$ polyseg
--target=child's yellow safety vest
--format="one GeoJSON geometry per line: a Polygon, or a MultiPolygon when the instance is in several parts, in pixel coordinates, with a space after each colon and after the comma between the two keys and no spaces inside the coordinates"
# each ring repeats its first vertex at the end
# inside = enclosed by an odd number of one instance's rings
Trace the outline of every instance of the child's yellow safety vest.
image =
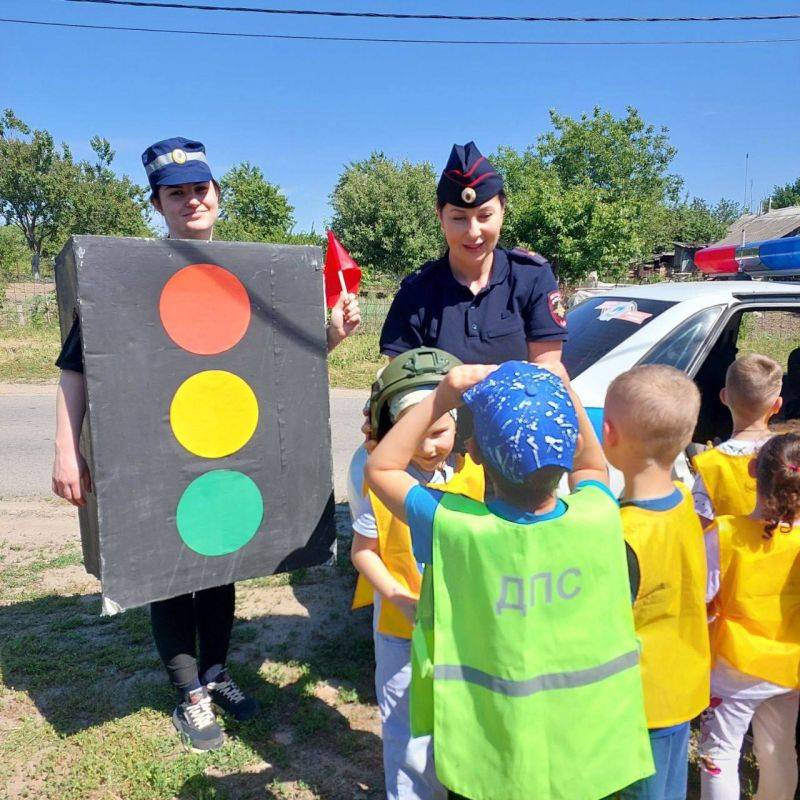
{"type": "Polygon", "coordinates": [[[633,610],[636,631],[642,647],[641,663],[648,728],[666,727],[691,720],[709,705],[710,651],[705,597],[707,574],[703,533],[688,490],[682,484],[676,484],[683,498],[675,508],[665,511],[653,511],[629,504],[621,508],[624,537],[638,559],[640,583],[633,610]]]}
{"type": "Polygon", "coordinates": [[[702,479],[714,507],[715,516],[730,515],[748,515],[754,510],[756,502],[756,481],[748,474],[749,463],[754,458],[754,454],[742,455],[729,455],[715,448],[702,452],[694,457],[693,464],[702,479]]]}
{"type": "MultiPolygon", "coordinates": [[[[373,492],[368,492],[378,531],[379,555],[392,576],[408,591],[419,597],[421,585],[421,576],[413,552],[409,527],[394,516],[373,492]]],[[[444,484],[431,485],[435,490],[463,495],[475,500],[483,500],[485,483],[483,470],[467,455],[462,458],[451,480],[444,484]]],[[[392,602],[382,601],[377,629],[380,633],[410,639],[412,634],[412,626],[398,608],[392,602]]],[[[374,597],[374,588],[363,575],[359,575],[351,608],[356,609],[372,604],[374,597]]]]}
{"type": "Polygon", "coordinates": [[[713,656],[723,658],[741,672],[793,689],[800,689],[800,530],[794,528],[783,534],[779,528],[766,540],[763,521],[742,516],[725,516],[717,519],[720,547],[721,585],[715,604],[717,616],[712,626],[711,639],[713,656]]]}

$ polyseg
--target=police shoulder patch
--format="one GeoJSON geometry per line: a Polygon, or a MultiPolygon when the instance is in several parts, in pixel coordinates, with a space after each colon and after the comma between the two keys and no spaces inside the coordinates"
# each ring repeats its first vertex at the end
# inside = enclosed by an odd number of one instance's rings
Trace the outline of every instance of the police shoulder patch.
{"type": "Polygon", "coordinates": [[[566,316],[566,310],[559,290],[554,290],[549,293],[547,297],[548,307],[552,319],[561,327],[566,327],[567,323],[566,316]]]}
{"type": "Polygon", "coordinates": [[[511,254],[516,257],[515,260],[517,261],[530,263],[537,266],[543,266],[549,263],[542,255],[536,252],[519,247],[512,250],[511,254]]]}

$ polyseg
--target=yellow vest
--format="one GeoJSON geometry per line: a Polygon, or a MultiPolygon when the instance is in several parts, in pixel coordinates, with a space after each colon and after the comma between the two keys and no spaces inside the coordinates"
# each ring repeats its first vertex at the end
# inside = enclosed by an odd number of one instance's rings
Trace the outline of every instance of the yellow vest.
{"type": "MultiPolygon", "coordinates": [[[[392,576],[408,591],[419,596],[421,585],[421,576],[413,552],[409,527],[394,516],[370,489],[369,496],[378,532],[378,553],[392,576]]],[[[430,485],[436,490],[463,495],[472,499],[482,501],[484,497],[484,470],[475,464],[469,456],[464,456],[451,480],[444,484],[430,485]]],[[[382,601],[377,629],[380,633],[410,639],[412,632],[412,626],[396,606],[388,601],[382,601]]],[[[351,608],[356,609],[372,604],[374,599],[374,588],[363,575],[359,574],[351,608]]]]}
{"type": "Polygon", "coordinates": [[[726,516],[717,519],[720,547],[721,585],[715,604],[717,616],[712,626],[712,651],[715,658],[720,656],[741,672],[793,689],[800,689],[800,530],[792,529],[788,534],[776,529],[771,539],[764,539],[764,522],[742,516],[726,516]]]}
{"type": "Polygon", "coordinates": [[[683,496],[679,505],[669,511],[652,511],[632,505],[621,507],[624,536],[639,561],[640,585],[633,609],[635,627],[642,646],[641,665],[648,728],[665,727],[685,722],[697,716],[709,703],[710,654],[705,598],[707,571],[703,533],[688,490],[682,484],[676,484],[683,496]]]}
{"type": "Polygon", "coordinates": [[[694,467],[700,475],[714,507],[715,516],[732,515],[747,515],[753,512],[756,502],[756,483],[754,478],[750,477],[748,470],[749,464],[755,455],[728,455],[715,448],[696,455],[693,460],[694,467]]]}

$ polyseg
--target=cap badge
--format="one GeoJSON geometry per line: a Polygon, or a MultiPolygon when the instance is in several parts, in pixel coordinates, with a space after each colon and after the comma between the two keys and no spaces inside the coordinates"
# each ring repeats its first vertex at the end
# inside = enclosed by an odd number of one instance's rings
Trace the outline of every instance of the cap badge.
{"type": "Polygon", "coordinates": [[[465,187],[461,193],[461,197],[464,202],[470,204],[474,202],[477,196],[475,189],[471,187],[465,187]]]}
{"type": "Polygon", "coordinates": [[[186,163],[187,159],[187,155],[183,150],[179,148],[175,148],[171,154],[173,162],[179,165],[186,163]]]}

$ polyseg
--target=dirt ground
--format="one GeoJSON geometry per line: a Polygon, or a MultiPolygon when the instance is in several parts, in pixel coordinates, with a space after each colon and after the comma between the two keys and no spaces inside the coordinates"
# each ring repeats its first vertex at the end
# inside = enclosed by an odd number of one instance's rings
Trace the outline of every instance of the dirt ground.
{"type": "MultiPolygon", "coordinates": [[[[261,701],[263,712],[257,723],[227,724],[228,742],[220,753],[207,757],[184,754],[169,719],[174,701],[151,642],[148,615],[139,608],[114,617],[100,617],[99,582],[82,569],[77,518],[73,508],[56,500],[28,498],[0,502],[0,798],[28,798],[236,800],[251,798],[332,799],[383,797],[378,713],[374,704],[369,614],[349,612],[353,578],[344,566],[312,569],[304,573],[237,583],[237,615],[231,651],[231,669],[243,687],[261,701]]],[[[348,527],[345,508],[336,509],[342,528],[348,527]]]]}

